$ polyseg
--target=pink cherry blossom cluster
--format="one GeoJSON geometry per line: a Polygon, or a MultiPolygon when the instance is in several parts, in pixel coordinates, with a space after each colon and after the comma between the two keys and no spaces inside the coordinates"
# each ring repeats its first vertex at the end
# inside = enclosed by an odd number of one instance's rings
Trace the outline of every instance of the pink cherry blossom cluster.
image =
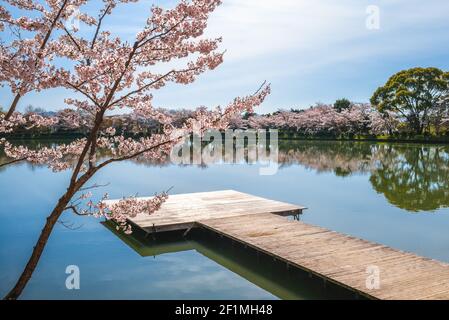
{"type": "MultiPolygon", "coordinates": [[[[29,92],[64,86],[67,87],[67,82],[70,77],[71,70],[63,67],[55,62],[55,58],[72,58],[76,56],[64,44],[64,40],[67,36],[71,36],[66,24],[74,18],[83,23],[88,27],[95,27],[99,30],[102,20],[111,13],[118,3],[136,2],[138,0],[103,0],[104,6],[97,19],[85,12],[79,11],[89,2],[85,0],[48,0],[44,1],[22,0],[5,0],[4,5],[0,5],[0,31],[6,34],[9,30],[8,37],[3,37],[9,41],[2,41],[0,48],[0,82],[6,83],[15,97],[8,109],[7,121],[15,110],[21,98],[29,92]]],[[[79,32],[73,27],[71,32],[79,32]]]]}
{"type": "Polygon", "coordinates": [[[90,112],[96,112],[98,108],[105,108],[111,110],[117,107],[122,108],[137,108],[141,110],[150,106],[152,96],[149,92],[160,88],[171,82],[186,84],[193,82],[198,75],[208,70],[212,70],[222,62],[223,54],[215,52],[221,39],[195,39],[203,34],[208,16],[220,2],[213,0],[196,0],[191,2],[183,1],[173,9],[167,10],[157,7],[152,7],[153,16],[148,19],[143,31],[137,34],[135,42],[131,44],[122,41],[107,31],[100,32],[91,40],[72,34],[68,34],[61,39],[66,51],[59,54],[78,61],[73,73],[66,82],[67,86],[82,94],[87,100],[68,98],[65,103],[90,112]],[[163,73],[150,72],[148,68],[158,63],[168,64],[168,70],[163,73]],[[178,65],[185,60],[184,67],[174,68],[169,64],[176,60],[178,65]],[[189,60],[189,56],[195,56],[195,59],[189,60]]]}
{"type": "MultiPolygon", "coordinates": [[[[91,216],[97,218],[103,218],[115,222],[117,230],[120,230],[127,234],[132,234],[132,227],[129,222],[129,219],[135,217],[139,214],[146,214],[150,215],[160,209],[163,204],[168,200],[168,192],[163,192],[161,193],[149,198],[138,198],[134,196],[127,197],[117,201],[108,201],[109,196],[107,193],[103,195],[102,199],[97,202],[90,200],[85,204],[86,209],[79,210],[80,202],[70,205],[68,208],[72,209],[76,214],[83,216],[91,216]]],[[[93,193],[88,192],[80,195],[77,199],[77,201],[82,201],[91,198],[93,193]]]]}
{"type": "Polygon", "coordinates": [[[322,133],[327,134],[362,134],[366,133],[375,134],[390,134],[396,131],[401,121],[392,113],[380,113],[374,108],[367,104],[354,104],[349,108],[339,112],[332,106],[319,104],[308,109],[295,111],[279,111],[270,115],[252,115],[246,120],[241,117],[234,117],[230,124],[232,128],[245,129],[243,128],[265,129],[270,128],[290,130],[302,133],[306,135],[314,135],[322,133]]]}
{"type": "Polygon", "coordinates": [[[0,114],[0,133],[8,133],[12,132],[15,128],[26,123],[26,121],[22,114],[18,113],[14,113],[12,117],[9,120],[5,120],[5,116],[4,114],[0,114]]]}
{"type": "Polygon", "coordinates": [[[214,109],[216,110],[209,110],[203,107],[198,108],[190,118],[186,119],[181,129],[187,134],[191,132],[201,135],[211,129],[224,130],[230,127],[230,125],[235,118],[238,117],[247,112],[252,113],[255,107],[259,106],[271,92],[271,86],[264,84],[255,94],[244,97],[238,97],[224,108],[219,106],[214,109]]]}
{"type": "Polygon", "coordinates": [[[57,117],[59,121],[58,122],[59,124],[63,124],[66,128],[78,128],[86,126],[90,126],[92,121],[92,115],[81,112],[76,110],[70,109],[67,108],[58,112],[56,116],[57,117]]]}
{"type": "Polygon", "coordinates": [[[27,129],[38,127],[49,127],[53,126],[59,122],[58,117],[49,117],[40,115],[36,113],[31,113],[23,114],[16,112],[7,120],[5,120],[5,115],[0,113],[0,134],[10,133],[16,129],[16,128],[21,126],[27,129]]]}
{"type": "MultiPolygon", "coordinates": [[[[160,209],[163,204],[168,198],[168,194],[164,192],[159,194],[158,194],[153,197],[148,199],[144,199],[133,197],[128,197],[106,206],[107,210],[104,216],[108,219],[113,220],[117,225],[118,230],[122,229],[126,234],[132,233],[132,228],[128,221],[129,218],[133,218],[140,214],[145,214],[149,215],[155,212],[160,209]]],[[[105,206],[104,201],[100,206],[105,206]]]]}
{"type": "Polygon", "coordinates": [[[61,85],[68,76],[67,71],[54,65],[52,61],[57,55],[58,42],[53,36],[57,29],[63,29],[64,21],[69,17],[73,10],[86,2],[85,0],[46,1],[46,6],[39,1],[19,0],[5,0],[5,6],[1,6],[0,12],[2,31],[13,30],[12,34],[7,38],[11,40],[2,44],[0,48],[0,81],[7,83],[13,94],[20,97],[31,91],[55,87],[61,85]]]}

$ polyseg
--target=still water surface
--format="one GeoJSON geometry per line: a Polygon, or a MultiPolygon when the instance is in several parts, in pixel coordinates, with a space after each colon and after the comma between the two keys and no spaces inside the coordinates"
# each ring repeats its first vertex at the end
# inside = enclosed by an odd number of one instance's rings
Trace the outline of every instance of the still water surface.
{"type": "MultiPolygon", "coordinates": [[[[346,142],[284,142],[280,144],[279,171],[273,176],[259,176],[260,164],[216,164],[205,166],[179,166],[168,163],[155,165],[133,161],[115,164],[107,168],[95,177],[95,182],[109,185],[98,192],[108,192],[112,199],[134,194],[147,195],[172,187],[172,193],[182,193],[231,189],[305,206],[309,208],[301,217],[303,221],[429,257],[449,262],[449,145],[385,144],[346,142]]],[[[60,219],[81,228],[71,231],[59,224],[53,233],[36,271],[22,298],[92,299],[207,299],[346,298],[351,296],[335,288],[324,288],[320,282],[293,272],[286,272],[285,267],[233,246],[212,236],[198,232],[184,240],[173,237],[147,241],[140,239],[119,237],[96,219],[75,217],[68,212],[60,219]],[[67,290],[65,286],[65,270],[68,265],[78,265],[81,272],[81,290],[67,290]]],[[[48,168],[18,164],[0,170],[0,214],[2,221],[0,228],[0,294],[4,295],[17,278],[27,259],[48,213],[66,186],[69,172],[53,174],[48,168]]]]}

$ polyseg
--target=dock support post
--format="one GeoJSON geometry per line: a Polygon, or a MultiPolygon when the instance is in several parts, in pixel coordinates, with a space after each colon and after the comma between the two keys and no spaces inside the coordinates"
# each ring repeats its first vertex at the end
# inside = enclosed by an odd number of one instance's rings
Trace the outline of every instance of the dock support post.
{"type": "Polygon", "coordinates": [[[193,229],[193,226],[189,227],[183,234],[183,237],[186,237],[189,232],[193,229]]]}
{"type": "Polygon", "coordinates": [[[153,240],[156,240],[156,231],[157,233],[155,225],[153,222],[152,229],[152,236],[153,240]]]}

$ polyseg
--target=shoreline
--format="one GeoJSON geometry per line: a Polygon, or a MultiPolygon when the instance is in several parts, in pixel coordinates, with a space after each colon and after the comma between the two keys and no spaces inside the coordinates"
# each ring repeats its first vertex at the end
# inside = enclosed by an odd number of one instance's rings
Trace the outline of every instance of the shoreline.
{"type": "MultiPolygon", "coordinates": [[[[449,144],[449,136],[433,137],[426,137],[424,136],[419,138],[415,137],[405,138],[407,137],[378,137],[380,138],[372,137],[334,137],[318,136],[314,137],[298,136],[287,136],[284,134],[280,133],[278,137],[278,141],[328,141],[351,142],[369,142],[392,143],[404,143],[427,144],[449,144]]],[[[82,134],[54,135],[50,134],[48,135],[38,135],[34,136],[26,135],[20,135],[0,136],[0,138],[5,138],[14,141],[38,141],[61,140],[72,140],[86,137],[82,134]]]]}
{"type": "Polygon", "coordinates": [[[425,144],[449,144],[449,137],[440,139],[439,138],[435,139],[419,139],[413,138],[415,139],[397,138],[332,138],[318,137],[314,138],[294,137],[284,138],[286,137],[278,137],[279,141],[324,141],[347,142],[368,142],[391,143],[402,143],[425,144]]]}

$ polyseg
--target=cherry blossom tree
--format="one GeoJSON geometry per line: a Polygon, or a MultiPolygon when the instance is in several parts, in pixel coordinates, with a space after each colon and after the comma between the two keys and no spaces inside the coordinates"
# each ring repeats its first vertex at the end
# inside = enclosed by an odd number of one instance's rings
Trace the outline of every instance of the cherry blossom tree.
{"type": "MultiPolygon", "coordinates": [[[[295,111],[288,111],[282,110],[269,115],[256,115],[252,116],[244,123],[247,127],[260,129],[274,128],[311,136],[318,135],[330,135],[334,136],[356,134],[372,134],[376,135],[385,134],[393,134],[397,129],[400,122],[398,118],[393,113],[389,112],[381,113],[368,104],[356,104],[352,103],[349,107],[340,111],[330,105],[318,104],[308,109],[295,111]]],[[[239,119],[234,119],[233,122],[238,123],[239,119]]]]}
{"type": "MultiPolygon", "coordinates": [[[[132,231],[127,219],[143,212],[150,214],[159,208],[168,196],[165,192],[145,201],[134,198],[126,198],[111,207],[105,204],[106,194],[100,202],[88,201],[90,197],[88,182],[97,172],[110,164],[137,158],[158,159],[168,155],[173,147],[191,133],[202,134],[211,129],[225,129],[236,115],[245,112],[253,112],[253,108],[260,104],[270,92],[270,87],[264,83],[254,94],[241,98],[237,98],[224,108],[218,106],[215,110],[198,109],[177,129],[173,124],[175,119],[171,115],[152,106],[152,93],[169,83],[190,84],[203,72],[214,69],[223,62],[223,53],[218,51],[219,39],[204,39],[203,35],[209,14],[220,4],[220,0],[202,0],[182,1],[172,9],[166,9],[156,6],[151,7],[151,15],[133,42],[129,43],[114,36],[111,31],[102,30],[101,21],[105,15],[110,13],[108,6],[119,1],[106,0],[98,19],[84,18],[85,24],[94,26],[91,37],[82,36],[75,30],[68,30],[54,42],[56,55],[74,61],[74,67],[59,78],[58,85],[71,89],[81,97],[70,97],[65,100],[76,112],[65,114],[65,121],[76,127],[80,125],[79,113],[89,114],[91,120],[86,124],[89,128],[87,136],[66,144],[34,150],[14,145],[3,139],[5,154],[14,161],[27,160],[32,163],[45,164],[54,171],[71,170],[71,177],[66,189],[49,215],[31,255],[17,283],[5,298],[17,299],[33,274],[52,231],[62,213],[69,210],[78,215],[89,215],[111,219],[117,223],[117,227],[127,233],[132,231]],[[153,119],[162,124],[162,132],[138,139],[126,138],[111,126],[106,126],[107,114],[118,109],[129,110],[131,114],[144,119],[153,119]],[[97,157],[100,150],[106,150],[106,157],[97,157]],[[166,72],[152,72],[165,68],[166,72]]],[[[24,9],[26,5],[37,6],[37,1],[12,1],[8,3],[19,3],[24,9]]],[[[42,28],[48,30],[52,28],[52,19],[46,19],[42,28]]],[[[46,1],[57,6],[62,1],[46,1]]]]}
{"type": "Polygon", "coordinates": [[[391,135],[398,131],[398,128],[400,124],[400,119],[394,113],[386,111],[382,113],[374,111],[369,114],[370,119],[369,123],[370,133],[377,135],[385,135],[383,134],[391,135]]]}

